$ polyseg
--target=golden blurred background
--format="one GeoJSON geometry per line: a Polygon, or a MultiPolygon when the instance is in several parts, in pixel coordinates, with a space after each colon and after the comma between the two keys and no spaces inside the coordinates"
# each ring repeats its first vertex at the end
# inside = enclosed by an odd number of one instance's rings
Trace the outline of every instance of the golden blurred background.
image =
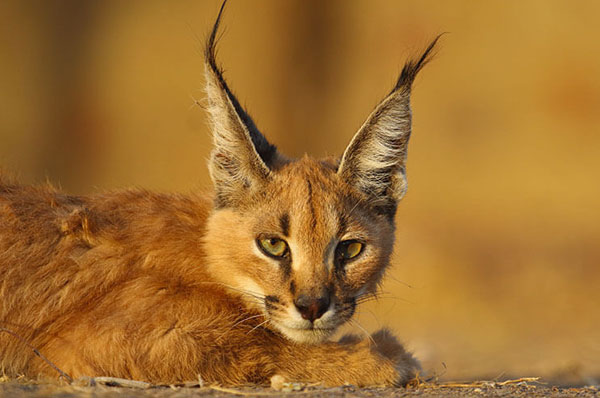
{"type": "MultiPolygon", "coordinates": [[[[219,56],[231,85],[266,136],[288,155],[299,156],[306,152],[318,156],[340,153],[376,103],[389,91],[406,57],[419,52],[437,33],[446,32],[438,56],[418,77],[413,96],[414,124],[409,156],[409,193],[399,209],[396,256],[381,299],[360,309],[359,323],[369,331],[389,325],[422,360],[426,370],[447,380],[536,375],[568,383],[600,384],[600,30],[598,1],[506,1],[294,0],[231,0],[226,12],[219,56]]],[[[219,0],[152,1],[6,0],[0,2],[0,165],[28,183],[49,180],[71,193],[88,193],[134,185],[160,190],[188,191],[210,186],[206,165],[211,140],[202,106],[203,70],[201,47],[219,9],[219,0]]]]}

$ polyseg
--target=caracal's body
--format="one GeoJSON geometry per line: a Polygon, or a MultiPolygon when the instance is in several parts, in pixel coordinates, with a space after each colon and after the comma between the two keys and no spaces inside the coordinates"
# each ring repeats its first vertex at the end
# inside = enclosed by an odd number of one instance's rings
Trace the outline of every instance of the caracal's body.
{"type": "Polygon", "coordinates": [[[434,41],[419,59],[406,64],[396,86],[365,122],[340,159],[321,161],[307,157],[294,161],[285,158],[262,136],[229,89],[215,60],[214,42],[219,18],[206,47],[207,95],[214,136],[214,148],[209,166],[215,189],[211,196],[163,194],[133,190],[83,197],[67,196],[48,186],[26,187],[0,179],[0,370],[10,375],[58,377],[56,370],[32,352],[32,346],[69,376],[109,376],[168,383],[200,379],[224,384],[265,383],[276,374],[292,381],[320,382],[324,384],[387,385],[404,384],[418,372],[418,364],[387,330],[375,333],[371,339],[348,336],[337,342],[327,340],[334,331],[351,318],[361,300],[374,294],[389,262],[394,238],[394,217],[396,206],[406,190],[405,168],[406,148],[410,132],[409,90],[416,74],[428,60],[434,41]]]}

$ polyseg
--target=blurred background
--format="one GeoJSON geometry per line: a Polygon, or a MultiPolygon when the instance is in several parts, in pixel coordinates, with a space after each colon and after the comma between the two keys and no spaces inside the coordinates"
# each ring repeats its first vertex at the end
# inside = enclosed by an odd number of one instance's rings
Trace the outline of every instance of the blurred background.
{"type": "MultiPolygon", "coordinates": [[[[361,307],[358,322],[370,332],[384,325],[393,328],[422,361],[427,371],[444,379],[503,378],[513,376],[540,376],[563,383],[600,384],[600,23],[600,1],[534,1],[512,2],[357,0],[231,0],[225,16],[219,56],[231,86],[267,137],[290,156],[339,154],[374,106],[390,90],[405,59],[423,49],[439,32],[445,32],[437,58],[418,76],[413,95],[414,126],[409,155],[409,192],[399,209],[396,254],[380,301],[361,307]]],[[[206,165],[211,141],[203,108],[203,61],[200,49],[219,9],[219,0],[167,1],[0,1],[0,166],[29,184],[49,180],[71,193],[84,194],[137,185],[167,192],[210,188],[206,165]]]]}

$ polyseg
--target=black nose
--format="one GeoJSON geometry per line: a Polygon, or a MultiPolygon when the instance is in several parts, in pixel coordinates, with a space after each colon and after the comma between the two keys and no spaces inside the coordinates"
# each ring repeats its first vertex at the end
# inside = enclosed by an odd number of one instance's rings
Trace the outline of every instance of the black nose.
{"type": "Polygon", "coordinates": [[[330,304],[330,300],[328,296],[320,297],[317,298],[305,295],[300,295],[293,301],[296,307],[300,313],[303,319],[306,319],[312,322],[320,318],[328,309],[330,304]]]}

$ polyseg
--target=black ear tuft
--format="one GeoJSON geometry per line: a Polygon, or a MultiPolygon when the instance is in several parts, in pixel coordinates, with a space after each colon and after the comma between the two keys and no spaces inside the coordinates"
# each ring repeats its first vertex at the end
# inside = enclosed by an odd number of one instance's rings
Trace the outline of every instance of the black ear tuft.
{"type": "Polygon", "coordinates": [[[406,62],[398,79],[393,91],[404,89],[410,89],[415,78],[421,69],[432,60],[435,55],[433,51],[438,41],[446,33],[441,33],[431,42],[419,58],[410,60],[406,62]]]}
{"type": "Polygon", "coordinates": [[[223,75],[223,71],[218,65],[216,59],[216,52],[217,36],[221,20],[227,1],[228,0],[224,0],[220,8],[219,13],[206,43],[204,54],[208,66],[214,74],[221,88],[226,94],[234,108],[236,113],[247,130],[252,142],[262,161],[269,167],[277,155],[277,149],[275,145],[270,144],[256,126],[252,118],[248,115],[230,89],[223,75]]]}

